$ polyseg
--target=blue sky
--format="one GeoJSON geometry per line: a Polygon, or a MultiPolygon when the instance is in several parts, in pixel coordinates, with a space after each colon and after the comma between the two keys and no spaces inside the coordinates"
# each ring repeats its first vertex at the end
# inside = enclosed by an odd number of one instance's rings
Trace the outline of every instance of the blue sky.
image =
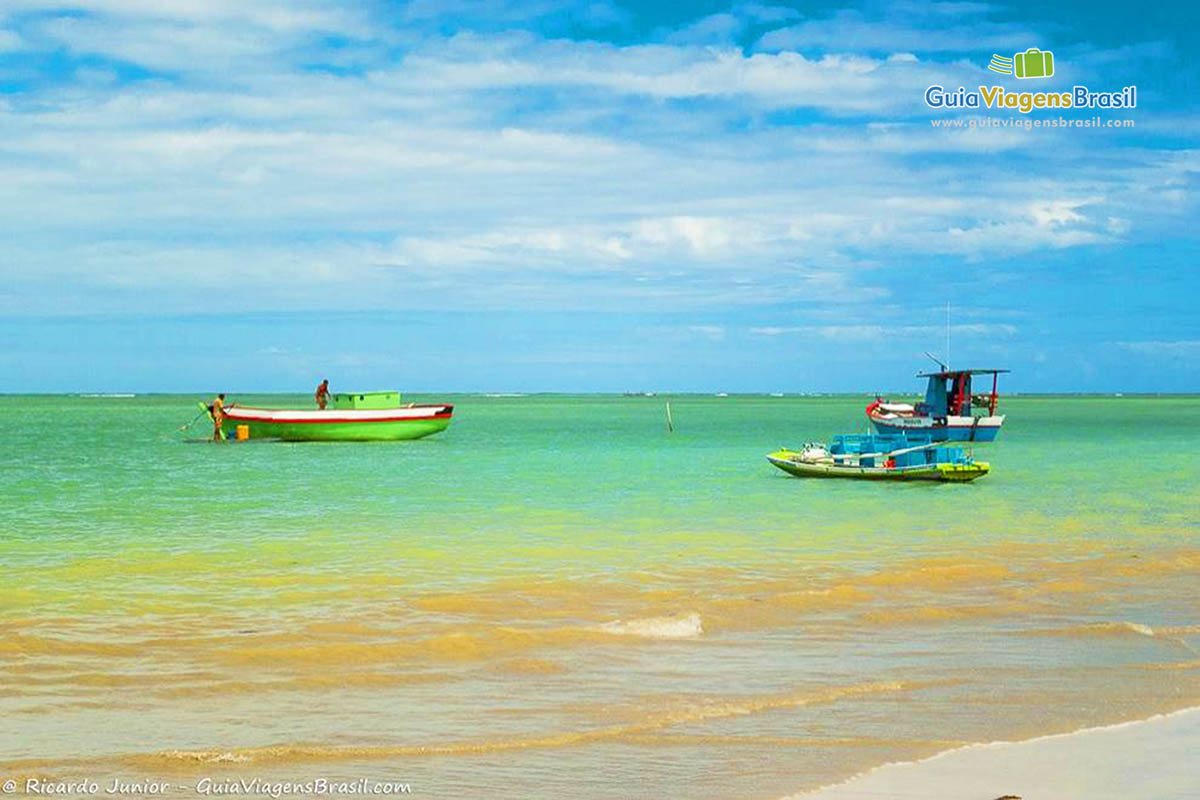
{"type": "Polygon", "coordinates": [[[4,0],[0,12],[0,353],[8,391],[308,391],[320,376],[343,388],[400,388],[413,391],[864,391],[913,388],[927,349],[944,355],[946,303],[951,303],[954,364],[1011,367],[1010,388],[1025,391],[1200,391],[1198,69],[1200,14],[1192,4],[901,2],[857,3],[412,2],[4,0]],[[1013,111],[930,111],[922,96],[933,83],[949,88],[1000,85],[1011,91],[1138,88],[1138,108],[1100,113],[1135,125],[1118,129],[933,128],[931,119],[1018,119],[1013,111]],[[987,71],[988,59],[1032,47],[1054,51],[1055,77],[1023,81],[987,71]]]}

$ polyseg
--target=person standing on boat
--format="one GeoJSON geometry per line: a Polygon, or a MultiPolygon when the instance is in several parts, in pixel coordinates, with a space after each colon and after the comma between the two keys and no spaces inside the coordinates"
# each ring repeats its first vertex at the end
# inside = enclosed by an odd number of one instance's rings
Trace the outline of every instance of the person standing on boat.
{"type": "Polygon", "coordinates": [[[328,400],[329,392],[328,379],[323,379],[316,389],[314,397],[319,410],[325,410],[328,400]]]}
{"type": "Polygon", "coordinates": [[[225,416],[225,393],[219,393],[214,399],[210,407],[210,414],[213,420],[214,426],[213,441],[222,441],[224,437],[222,427],[225,416]]]}

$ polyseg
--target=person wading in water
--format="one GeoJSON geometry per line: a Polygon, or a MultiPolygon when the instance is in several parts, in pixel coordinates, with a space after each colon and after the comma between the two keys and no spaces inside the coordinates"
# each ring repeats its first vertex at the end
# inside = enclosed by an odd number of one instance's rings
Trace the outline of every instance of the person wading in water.
{"type": "Polygon", "coordinates": [[[222,426],[225,416],[225,393],[220,393],[214,399],[209,408],[214,424],[214,428],[213,441],[223,441],[223,435],[222,426]]]}

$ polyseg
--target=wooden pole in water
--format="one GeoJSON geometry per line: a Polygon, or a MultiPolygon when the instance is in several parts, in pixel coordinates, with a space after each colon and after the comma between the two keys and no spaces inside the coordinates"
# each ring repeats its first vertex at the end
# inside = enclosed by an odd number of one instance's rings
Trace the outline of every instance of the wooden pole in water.
{"type": "Polygon", "coordinates": [[[669,400],[666,404],[666,423],[668,432],[673,432],[673,422],[672,418],[670,405],[669,400]]]}

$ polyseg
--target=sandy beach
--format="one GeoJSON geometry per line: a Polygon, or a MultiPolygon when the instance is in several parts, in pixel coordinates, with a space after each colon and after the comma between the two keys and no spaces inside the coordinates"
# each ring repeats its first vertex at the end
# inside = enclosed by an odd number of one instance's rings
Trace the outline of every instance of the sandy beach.
{"type": "Polygon", "coordinates": [[[955,749],[918,762],[886,765],[844,783],[795,797],[791,800],[863,800],[883,798],[922,798],[926,800],[991,800],[1009,795],[1029,800],[1180,800],[1200,797],[1200,771],[1195,760],[1200,748],[1200,708],[1192,708],[1150,719],[1018,742],[998,742],[955,749]]]}

